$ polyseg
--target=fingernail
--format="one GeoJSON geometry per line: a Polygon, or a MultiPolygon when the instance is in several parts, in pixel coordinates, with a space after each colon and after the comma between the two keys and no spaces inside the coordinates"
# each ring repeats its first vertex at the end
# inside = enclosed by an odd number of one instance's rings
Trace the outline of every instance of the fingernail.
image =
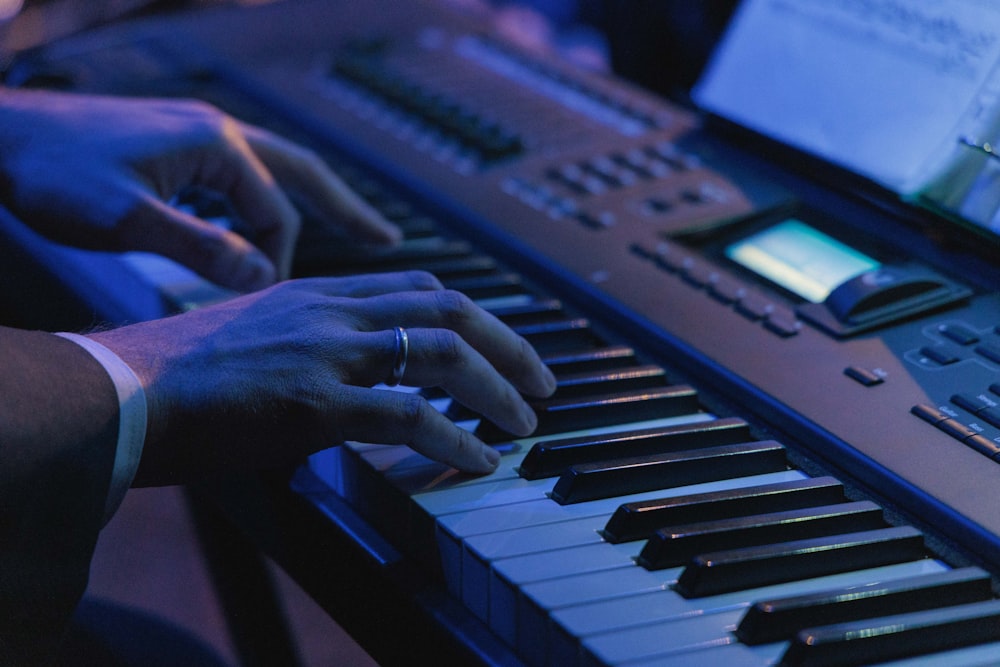
{"type": "Polygon", "coordinates": [[[252,253],[245,256],[244,261],[239,264],[236,274],[232,277],[234,283],[248,291],[252,291],[266,287],[274,283],[276,277],[273,263],[262,253],[252,253]]]}
{"type": "Polygon", "coordinates": [[[547,386],[548,396],[555,391],[557,387],[557,381],[554,375],[549,367],[543,365],[543,377],[547,386]]]}
{"type": "Polygon", "coordinates": [[[491,470],[495,470],[499,464],[501,456],[497,450],[488,446],[484,446],[484,457],[491,470]]]}
{"type": "Polygon", "coordinates": [[[521,410],[521,420],[524,427],[523,434],[528,435],[533,432],[537,428],[538,422],[537,416],[534,410],[527,403],[523,403],[521,410]]]}

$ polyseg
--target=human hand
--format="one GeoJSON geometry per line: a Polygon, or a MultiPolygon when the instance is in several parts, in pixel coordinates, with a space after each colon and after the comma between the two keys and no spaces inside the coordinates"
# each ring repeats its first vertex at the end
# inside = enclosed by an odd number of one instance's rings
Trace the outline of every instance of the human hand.
{"type": "Polygon", "coordinates": [[[129,99],[0,89],[0,200],[25,222],[55,241],[92,249],[153,251],[178,261],[222,286],[250,292],[288,277],[300,220],[285,191],[297,191],[318,214],[360,241],[387,245],[400,241],[401,233],[350,190],[314,153],[262,129],[239,122],[205,103],[190,101],[129,99]],[[202,186],[226,196],[252,236],[252,241],[169,205],[169,201],[189,186],[202,186]]]}
{"type": "Polygon", "coordinates": [[[407,328],[410,352],[403,382],[412,386],[440,386],[462,403],[513,434],[528,435],[537,425],[535,414],[520,395],[547,396],[555,389],[555,380],[528,343],[460,293],[443,289],[434,277],[421,271],[363,276],[292,281],[221,304],[169,318],[91,334],[132,366],[146,389],[150,415],[146,444],[135,483],[156,484],[180,481],[207,469],[254,467],[299,460],[302,456],[348,440],[385,444],[407,444],[424,455],[470,473],[492,472],[500,456],[493,450],[440,414],[421,395],[371,388],[390,377],[395,351],[394,326],[407,328]]]}

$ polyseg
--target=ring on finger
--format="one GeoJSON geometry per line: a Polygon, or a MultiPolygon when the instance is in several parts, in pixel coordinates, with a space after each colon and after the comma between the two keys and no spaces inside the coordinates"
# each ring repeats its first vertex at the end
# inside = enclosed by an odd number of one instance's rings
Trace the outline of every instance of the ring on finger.
{"type": "Polygon", "coordinates": [[[399,385],[402,381],[406,368],[408,358],[409,344],[408,334],[404,328],[398,326],[393,329],[395,336],[395,351],[392,369],[389,377],[385,382],[386,385],[392,387],[399,385]]]}

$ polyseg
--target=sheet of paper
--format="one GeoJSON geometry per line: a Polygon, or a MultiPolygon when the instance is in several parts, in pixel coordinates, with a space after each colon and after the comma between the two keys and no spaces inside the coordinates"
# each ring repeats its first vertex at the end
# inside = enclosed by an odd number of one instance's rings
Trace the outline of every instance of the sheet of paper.
{"type": "Polygon", "coordinates": [[[701,108],[845,167],[907,197],[946,171],[946,166],[971,151],[957,142],[962,136],[981,143],[997,119],[998,94],[996,64],[1000,55],[1000,3],[993,0],[745,0],[693,94],[701,108]]]}

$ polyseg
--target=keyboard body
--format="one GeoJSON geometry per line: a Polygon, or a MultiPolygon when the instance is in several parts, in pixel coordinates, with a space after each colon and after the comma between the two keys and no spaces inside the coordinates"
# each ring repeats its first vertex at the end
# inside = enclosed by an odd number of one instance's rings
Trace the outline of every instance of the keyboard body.
{"type": "MultiPolygon", "coordinates": [[[[413,219],[433,220],[433,230],[464,249],[432,257],[437,262],[481,253],[498,262],[506,282],[456,281],[479,291],[481,304],[503,311],[540,299],[558,299],[572,317],[586,318],[602,345],[628,345],[645,361],[665,367],[673,383],[696,386],[700,408],[668,424],[735,416],[748,422],[756,440],[777,439],[787,446],[792,477],[831,474],[846,483],[853,497],[872,499],[896,522],[920,528],[935,555],[915,568],[946,569],[970,563],[1000,574],[1000,520],[993,497],[1000,485],[1000,430],[979,411],[1000,400],[1000,355],[1000,266],[958,239],[947,244],[933,240],[926,215],[889,206],[869,190],[807,165],[799,172],[735,142],[698,115],[618,80],[520,51],[492,33],[480,14],[428,2],[315,2],[303,0],[278,3],[243,13],[227,8],[118,26],[76,38],[24,58],[15,74],[91,92],[195,96],[312,145],[404,224],[416,224],[411,246],[438,244],[413,219]],[[794,297],[749,276],[722,258],[719,246],[735,235],[780,217],[803,217],[890,261],[916,261],[961,287],[961,297],[937,308],[863,331],[836,333],[816,322],[794,297]]],[[[442,560],[470,561],[494,548],[452,526],[467,509],[450,496],[483,492],[495,481],[458,479],[403,450],[352,444],[318,456],[295,475],[297,495],[333,517],[331,524],[417,566],[442,587],[446,619],[472,609],[493,648],[479,650],[482,661],[552,664],[564,649],[585,664],[617,664],[598,640],[560,639],[586,620],[565,611],[539,645],[529,637],[533,600],[557,594],[528,576],[520,589],[517,571],[532,550],[507,552],[481,575],[490,594],[479,595],[472,579],[451,578],[442,560]],[[505,581],[520,614],[500,621],[505,581]]],[[[171,266],[162,277],[150,277],[151,258],[105,256],[53,248],[4,219],[5,232],[104,320],[139,320],[224,296],[171,266]]],[[[307,230],[296,261],[299,276],[413,265],[386,256],[351,265],[349,242],[307,230]]],[[[535,489],[512,503],[542,501],[552,488],[525,482],[516,469],[538,437],[508,445],[499,487],[535,489]]],[[[596,535],[612,508],[578,519],[586,536],[596,535]]],[[[742,664],[743,657],[706,657],[711,664],[742,664]]],[[[634,546],[622,550],[623,566],[639,555],[634,546]]],[[[552,603],[559,609],[582,608],[578,602],[552,603]]],[[[563,439],[595,431],[557,431],[563,439]]],[[[648,419],[629,428],[664,426],[648,419]]],[[[764,652],[758,665],[781,658],[764,652]]]]}

